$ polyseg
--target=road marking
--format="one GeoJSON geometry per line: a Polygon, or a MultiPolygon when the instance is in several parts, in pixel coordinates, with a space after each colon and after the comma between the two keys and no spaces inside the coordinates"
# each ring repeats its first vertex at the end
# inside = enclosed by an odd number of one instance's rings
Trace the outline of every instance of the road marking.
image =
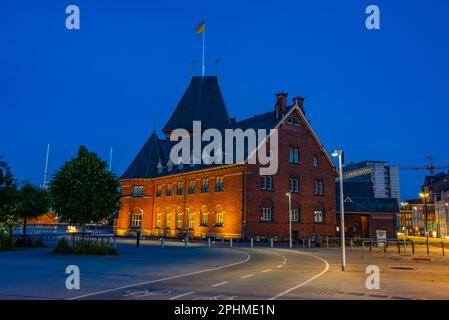
{"type": "Polygon", "coordinates": [[[282,265],[278,265],[277,268],[280,268],[284,265],[280,264],[282,265]]]}
{"type": "Polygon", "coordinates": [[[134,287],[142,285],[150,284],[170,280],[185,277],[198,274],[204,273],[206,272],[219,270],[238,265],[242,264],[249,261],[251,259],[251,255],[246,252],[247,258],[243,260],[234,263],[213,268],[206,269],[192,272],[184,274],[177,275],[164,278],[152,280],[144,282],[133,284],[128,285],[110,289],[91,293],[65,299],[68,300],[74,300],[101,294],[108,293],[120,290],[134,287]]]}
{"type": "Polygon", "coordinates": [[[211,285],[211,287],[217,287],[228,283],[228,281],[224,281],[216,284],[211,285]]]}
{"type": "Polygon", "coordinates": [[[243,278],[242,279],[248,278],[254,276],[253,274],[248,274],[250,275],[246,275],[239,278],[243,278]]]}
{"type": "MultiPolygon", "coordinates": [[[[286,290],[268,299],[269,300],[274,300],[279,298],[291,292],[292,291],[305,285],[320,277],[329,270],[329,263],[324,259],[318,256],[312,254],[308,252],[292,251],[289,252],[294,252],[298,254],[303,254],[311,256],[321,261],[325,264],[325,268],[320,273],[301,283],[296,286],[286,290]]],[[[277,250],[281,250],[283,249],[279,249],[277,250]]]]}
{"type": "Polygon", "coordinates": [[[182,294],[169,298],[169,300],[175,300],[182,297],[195,293],[196,292],[192,291],[190,292],[189,292],[182,294]]]}
{"type": "Polygon", "coordinates": [[[267,269],[262,271],[263,273],[266,272],[272,271],[272,269],[267,269]]]}
{"type": "Polygon", "coordinates": [[[283,261],[282,264],[286,264],[286,261],[283,261]]]}

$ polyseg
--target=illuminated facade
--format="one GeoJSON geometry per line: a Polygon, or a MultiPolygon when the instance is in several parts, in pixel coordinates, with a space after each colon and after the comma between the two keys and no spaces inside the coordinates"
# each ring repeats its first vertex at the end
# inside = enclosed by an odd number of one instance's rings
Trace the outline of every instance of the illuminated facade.
{"type": "Polygon", "coordinates": [[[336,222],[335,201],[335,168],[333,164],[304,115],[303,98],[295,98],[292,106],[287,105],[287,94],[277,94],[276,106],[271,111],[237,122],[230,119],[220,90],[217,77],[192,77],[190,84],[163,130],[165,138],[160,138],[154,131],[120,179],[122,203],[115,229],[118,235],[129,235],[141,230],[143,235],[174,237],[183,237],[188,233],[195,238],[245,238],[286,240],[288,236],[289,215],[287,191],[292,193],[292,227],[294,241],[304,236],[319,235],[335,235],[336,222]],[[191,132],[193,120],[201,121],[202,131],[209,128],[254,129],[278,129],[279,168],[275,174],[270,176],[260,176],[259,171],[260,165],[244,163],[220,165],[188,164],[175,165],[168,159],[172,144],[168,138],[174,129],[183,128],[191,132]]]}

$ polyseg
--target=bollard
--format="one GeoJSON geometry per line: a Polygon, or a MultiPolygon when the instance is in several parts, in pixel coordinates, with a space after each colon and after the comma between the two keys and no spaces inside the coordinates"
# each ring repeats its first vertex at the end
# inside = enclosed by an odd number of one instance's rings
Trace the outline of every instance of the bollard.
{"type": "Polygon", "coordinates": [[[443,256],[445,256],[444,246],[444,242],[441,242],[442,252],[443,256]]]}
{"type": "Polygon", "coordinates": [[[185,248],[188,248],[189,242],[189,237],[186,237],[185,240],[185,248]]]}
{"type": "Polygon", "coordinates": [[[400,254],[400,243],[398,240],[397,244],[398,254],[400,254]]]}
{"type": "Polygon", "coordinates": [[[270,238],[270,247],[273,248],[273,238],[270,238]]]}
{"type": "Polygon", "coordinates": [[[140,232],[137,232],[136,241],[136,248],[139,248],[140,246],[140,232]]]}
{"type": "Polygon", "coordinates": [[[427,255],[429,255],[429,243],[430,242],[426,241],[427,255]]]}
{"type": "Polygon", "coordinates": [[[404,247],[404,251],[403,249],[405,255],[406,251],[406,242],[405,238],[403,242],[404,247]]]}
{"type": "Polygon", "coordinates": [[[371,239],[369,243],[370,247],[370,253],[372,253],[372,243],[371,239]]]}
{"type": "Polygon", "coordinates": [[[308,248],[311,248],[311,238],[309,238],[308,241],[308,248]]]}
{"type": "Polygon", "coordinates": [[[208,238],[208,248],[211,248],[211,240],[212,239],[208,238]]]}
{"type": "Polygon", "coordinates": [[[303,245],[303,248],[305,248],[305,239],[303,237],[302,241],[303,245]]]}
{"type": "Polygon", "coordinates": [[[165,245],[165,241],[163,236],[161,239],[161,246],[163,249],[165,245]]]}
{"type": "Polygon", "coordinates": [[[224,238],[221,238],[221,244],[224,245],[224,238]]]}
{"type": "Polygon", "coordinates": [[[114,247],[115,248],[117,248],[116,239],[115,235],[113,239],[114,247]]]}
{"type": "Polygon", "coordinates": [[[411,241],[412,247],[412,254],[414,255],[415,252],[414,243],[415,242],[411,241]]]}
{"type": "Polygon", "coordinates": [[[327,235],[326,240],[326,247],[329,248],[329,238],[327,235]]]}
{"type": "Polygon", "coordinates": [[[233,245],[233,240],[234,239],[230,238],[230,247],[234,246],[233,245]]]}
{"type": "Polygon", "coordinates": [[[353,239],[350,239],[350,247],[352,253],[353,251],[353,239]]]}
{"type": "Polygon", "coordinates": [[[250,247],[253,248],[254,246],[253,238],[251,236],[250,241],[250,247]]]}

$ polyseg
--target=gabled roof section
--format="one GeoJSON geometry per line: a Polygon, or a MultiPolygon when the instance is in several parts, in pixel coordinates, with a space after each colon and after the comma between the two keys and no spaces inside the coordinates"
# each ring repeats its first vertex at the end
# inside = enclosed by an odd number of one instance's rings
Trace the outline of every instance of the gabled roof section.
{"type": "Polygon", "coordinates": [[[128,168],[123,174],[120,178],[122,179],[149,178],[155,176],[157,173],[157,167],[160,161],[163,164],[167,162],[169,156],[167,147],[168,147],[167,143],[163,140],[160,140],[154,131],[128,168]]]}
{"type": "Polygon", "coordinates": [[[192,122],[197,120],[201,121],[202,129],[215,128],[219,128],[230,124],[230,119],[219,85],[218,77],[214,76],[194,76],[191,80],[189,85],[175,110],[163,129],[164,132],[169,132],[176,129],[182,128],[192,132],[192,122]]]}

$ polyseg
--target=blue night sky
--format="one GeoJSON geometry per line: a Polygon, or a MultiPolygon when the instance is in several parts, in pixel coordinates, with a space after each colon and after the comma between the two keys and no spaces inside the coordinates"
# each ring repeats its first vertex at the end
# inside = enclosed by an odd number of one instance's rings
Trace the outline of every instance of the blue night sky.
{"type": "MultiPolygon", "coordinates": [[[[75,154],[78,146],[83,144],[107,161],[110,146],[114,148],[113,171],[121,175],[155,127],[158,131],[164,125],[187,86],[192,73],[190,60],[197,60],[195,73],[200,73],[201,38],[193,33],[204,11],[207,16],[206,62],[208,75],[219,73],[223,93],[231,116],[242,119],[274,108],[276,91],[286,91],[292,96],[305,95],[305,108],[313,126],[328,151],[338,146],[346,151],[346,161],[383,160],[403,166],[426,165],[426,155],[432,155],[436,165],[449,165],[448,131],[449,57],[449,1],[358,0],[222,1],[75,0],[71,1],[42,0],[38,1],[0,0],[0,153],[10,165],[17,178],[38,184],[42,183],[47,142],[51,144],[50,173],[75,154]],[[81,30],[65,29],[65,7],[70,4],[79,5],[81,13],[81,30]],[[381,30],[367,30],[365,8],[370,4],[379,5],[381,12],[381,30]],[[220,59],[217,71],[215,59],[220,59]]],[[[427,171],[405,171],[401,173],[402,198],[415,197],[427,171]]]]}

